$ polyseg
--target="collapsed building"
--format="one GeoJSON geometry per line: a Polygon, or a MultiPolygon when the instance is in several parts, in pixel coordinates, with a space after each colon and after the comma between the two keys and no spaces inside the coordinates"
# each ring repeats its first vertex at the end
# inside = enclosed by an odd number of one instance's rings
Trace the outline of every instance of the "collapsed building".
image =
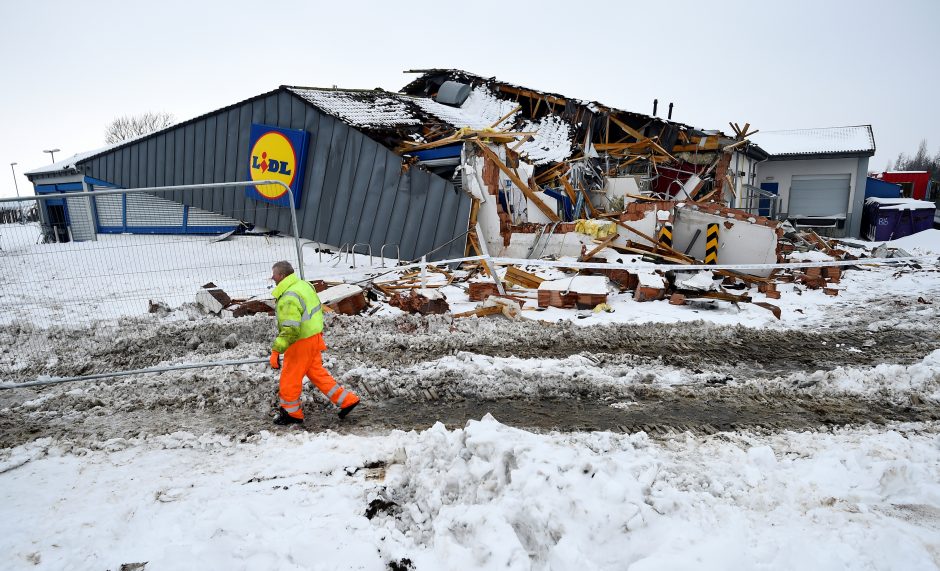
{"type": "Polygon", "coordinates": [[[436,69],[410,71],[418,76],[400,91],[331,89],[286,86],[137,139],[85,153],[27,173],[38,194],[56,194],[39,212],[52,239],[93,240],[99,232],[218,233],[246,224],[291,234],[286,198],[256,188],[238,193],[221,189],[198,193],[179,191],[95,197],[93,201],[78,200],[82,191],[260,180],[280,176],[294,191],[300,237],[335,248],[366,248],[407,259],[441,260],[479,253],[524,258],[586,254],[600,243],[616,251],[663,257],[673,253],[725,263],[772,263],[778,259],[779,196],[757,186],[759,164],[773,157],[751,140],[751,126],[731,124],[733,134],[699,129],[671,120],[671,105],[666,117],[642,114],[515,85],[458,70],[436,69]]]}

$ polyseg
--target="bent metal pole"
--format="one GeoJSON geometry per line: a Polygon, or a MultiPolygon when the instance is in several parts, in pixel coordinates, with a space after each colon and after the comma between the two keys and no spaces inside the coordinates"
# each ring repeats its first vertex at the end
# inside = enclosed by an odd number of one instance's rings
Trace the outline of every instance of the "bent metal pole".
{"type": "Polygon", "coordinates": [[[303,280],[305,279],[302,247],[300,243],[300,239],[296,217],[294,195],[292,190],[289,185],[281,181],[272,181],[282,186],[288,192],[292,227],[294,237],[295,247],[297,251],[298,261],[298,267],[299,277],[303,280]]]}
{"type": "Polygon", "coordinates": [[[268,359],[264,358],[256,359],[235,360],[184,364],[178,365],[171,365],[134,370],[110,372],[82,376],[55,378],[40,378],[32,381],[20,383],[0,383],[0,390],[23,388],[28,387],[90,380],[150,373],[157,373],[187,369],[267,363],[268,359]]]}

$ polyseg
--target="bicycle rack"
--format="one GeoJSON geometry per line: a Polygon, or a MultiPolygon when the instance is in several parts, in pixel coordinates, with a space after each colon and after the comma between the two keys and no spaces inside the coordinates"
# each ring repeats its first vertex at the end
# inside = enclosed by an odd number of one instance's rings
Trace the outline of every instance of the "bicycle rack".
{"type": "Polygon", "coordinates": [[[317,246],[318,259],[318,263],[322,263],[322,256],[323,244],[319,242],[314,241],[310,241],[305,243],[301,245],[301,250],[307,246],[314,244],[318,245],[317,246]]]}
{"type": "Polygon", "coordinates": [[[342,256],[345,250],[347,257],[347,264],[348,262],[348,258],[350,250],[348,243],[343,243],[340,247],[338,251],[334,256],[336,261],[333,265],[334,267],[338,265],[342,259],[342,256]]]}
{"type": "Polygon", "coordinates": [[[400,246],[397,244],[383,244],[380,250],[380,257],[382,260],[381,268],[385,268],[385,256],[384,252],[386,247],[395,247],[396,251],[396,259],[400,259],[400,246]]]}
{"type": "Polygon", "coordinates": [[[367,252],[370,259],[370,267],[374,266],[373,261],[373,255],[371,245],[367,243],[357,243],[352,246],[351,251],[347,255],[347,263],[350,255],[351,255],[353,259],[353,265],[355,265],[355,254],[357,246],[364,246],[368,249],[367,252]]]}

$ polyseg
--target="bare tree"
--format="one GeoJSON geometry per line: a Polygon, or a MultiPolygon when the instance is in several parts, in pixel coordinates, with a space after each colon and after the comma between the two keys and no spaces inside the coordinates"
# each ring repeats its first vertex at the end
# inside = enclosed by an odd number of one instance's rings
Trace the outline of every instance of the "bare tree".
{"type": "Polygon", "coordinates": [[[904,153],[900,153],[894,164],[894,170],[915,171],[930,171],[932,180],[940,180],[940,150],[933,158],[927,153],[927,140],[921,140],[917,150],[913,156],[909,156],[904,153]]]}
{"type": "Polygon", "coordinates": [[[115,119],[106,127],[106,144],[113,144],[163,129],[174,123],[174,118],[172,114],[165,112],[148,112],[133,116],[123,116],[115,119]]]}

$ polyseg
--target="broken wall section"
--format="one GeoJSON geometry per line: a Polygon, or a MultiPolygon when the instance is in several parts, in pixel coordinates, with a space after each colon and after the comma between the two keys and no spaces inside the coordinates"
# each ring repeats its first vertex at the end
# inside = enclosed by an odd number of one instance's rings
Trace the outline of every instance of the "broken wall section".
{"type": "MultiPolygon", "coordinates": [[[[717,264],[776,264],[780,255],[780,238],[784,235],[780,222],[739,210],[723,207],[715,204],[691,203],[677,203],[674,212],[673,232],[674,248],[700,260],[705,259],[706,247],[706,232],[708,224],[719,224],[717,264]]],[[[762,270],[742,270],[740,273],[762,277],[768,277],[772,272],[772,268],[762,270]]]]}

